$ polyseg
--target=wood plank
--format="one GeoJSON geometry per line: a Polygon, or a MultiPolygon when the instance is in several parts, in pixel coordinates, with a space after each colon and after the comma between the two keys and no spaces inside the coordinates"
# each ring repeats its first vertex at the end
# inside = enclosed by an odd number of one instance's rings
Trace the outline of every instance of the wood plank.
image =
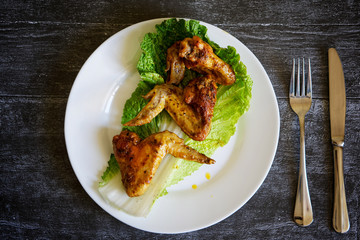
{"type": "Polygon", "coordinates": [[[6,1],[0,7],[3,21],[12,22],[18,21],[33,22],[39,22],[84,23],[126,23],[130,24],[144,20],[162,17],[181,17],[194,18],[214,24],[218,23],[235,24],[272,24],[295,25],[327,25],[331,23],[343,25],[349,25],[360,24],[358,13],[360,6],[359,1],[318,1],[312,2],[302,1],[298,2],[296,1],[290,2],[285,0],[277,1],[227,1],[223,0],[219,1],[198,0],[196,1],[160,1],[152,0],[148,1],[144,0],[138,1],[96,1],[92,0],[85,3],[78,1],[47,1],[39,3],[38,2],[6,1]]]}

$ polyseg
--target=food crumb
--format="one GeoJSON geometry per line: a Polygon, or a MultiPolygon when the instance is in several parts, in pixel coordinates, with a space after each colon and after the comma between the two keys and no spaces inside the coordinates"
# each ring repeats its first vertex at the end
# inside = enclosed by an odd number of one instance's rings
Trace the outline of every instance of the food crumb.
{"type": "Polygon", "coordinates": [[[208,180],[210,180],[211,177],[210,173],[207,172],[205,175],[208,180]]]}
{"type": "Polygon", "coordinates": [[[192,187],[193,189],[197,189],[197,185],[195,184],[193,184],[192,187]]]}

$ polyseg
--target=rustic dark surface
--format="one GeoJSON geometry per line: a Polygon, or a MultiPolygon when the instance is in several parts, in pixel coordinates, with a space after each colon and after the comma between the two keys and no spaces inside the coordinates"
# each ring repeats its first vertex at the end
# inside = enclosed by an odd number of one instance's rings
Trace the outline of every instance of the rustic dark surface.
{"type": "Polygon", "coordinates": [[[0,120],[1,208],[0,219],[1,239],[168,239],[315,239],[360,239],[360,227],[360,184],[360,112],[360,1],[351,0],[343,1],[228,1],[224,0],[212,1],[85,1],[18,1],[4,0],[0,5],[0,120]],[[175,235],[164,235],[145,232],[128,226],[112,217],[95,204],[82,188],[71,167],[66,150],[63,128],[67,99],[76,75],[90,54],[108,37],[130,25],[146,20],[162,17],[183,17],[201,20],[222,28],[243,42],[258,58],[269,75],[278,99],[281,119],[280,139],[274,162],[266,179],[258,191],[243,207],[228,218],[213,226],[199,231],[175,235]],[[347,99],[346,132],[344,159],[345,184],[351,227],[347,234],[338,234],[332,228],[333,160],[330,140],[329,113],[327,51],[329,47],[337,48],[344,67],[347,99]],[[314,212],[314,222],[307,228],[297,227],[292,218],[297,179],[299,134],[298,119],[290,108],[287,100],[291,57],[306,56],[312,58],[314,101],[306,119],[307,163],[309,185],[314,212]]]}

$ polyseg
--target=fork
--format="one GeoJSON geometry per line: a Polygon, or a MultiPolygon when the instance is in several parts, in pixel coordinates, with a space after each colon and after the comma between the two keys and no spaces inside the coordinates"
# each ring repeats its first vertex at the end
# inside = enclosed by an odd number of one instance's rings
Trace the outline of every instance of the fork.
{"type": "Polygon", "coordinates": [[[289,95],[290,105],[294,112],[298,115],[300,127],[300,161],[298,181],[294,212],[294,220],[298,225],[303,226],[307,226],[311,224],[313,220],[313,215],[312,208],[308,186],[306,170],[305,143],[305,115],[309,110],[311,106],[312,100],[312,89],[311,70],[310,59],[308,59],[308,77],[305,89],[305,61],[303,57],[302,62],[302,74],[300,74],[300,59],[298,59],[297,70],[296,74],[296,61],[297,60],[293,59],[293,65],[292,74],[290,82],[290,88],[289,95]],[[302,82],[300,79],[300,75],[302,75],[302,82]]]}

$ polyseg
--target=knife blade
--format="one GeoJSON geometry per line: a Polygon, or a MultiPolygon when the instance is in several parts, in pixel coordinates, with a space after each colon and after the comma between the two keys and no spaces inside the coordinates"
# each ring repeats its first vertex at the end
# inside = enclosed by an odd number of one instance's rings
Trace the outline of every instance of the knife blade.
{"type": "Polygon", "coordinates": [[[329,91],[330,113],[331,141],[332,140],[334,160],[334,198],[333,221],[333,228],[340,233],[344,233],[349,230],[350,226],[346,201],[343,167],[343,151],[345,131],[346,98],[345,89],[345,83],[342,65],[338,54],[335,48],[330,48],[328,51],[329,77],[329,91]]]}

